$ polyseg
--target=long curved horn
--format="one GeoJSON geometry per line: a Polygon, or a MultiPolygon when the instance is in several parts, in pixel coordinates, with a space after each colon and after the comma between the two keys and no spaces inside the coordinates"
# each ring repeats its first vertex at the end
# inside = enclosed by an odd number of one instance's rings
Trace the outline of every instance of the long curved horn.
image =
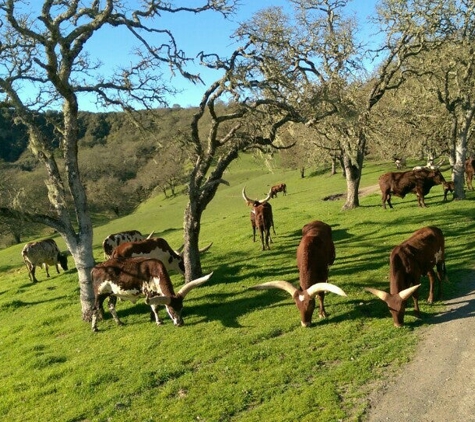
{"type": "Polygon", "coordinates": [[[151,239],[154,233],[154,231],[152,231],[147,237],[146,239],[151,239]]]}
{"type": "Polygon", "coordinates": [[[269,201],[271,198],[271,192],[270,189],[266,197],[267,198],[265,198],[261,200],[259,200],[260,203],[264,203],[269,201]]]}
{"type": "Polygon", "coordinates": [[[268,282],[251,287],[251,289],[260,290],[267,289],[271,289],[275,288],[283,290],[287,292],[292,296],[298,291],[298,289],[290,283],[286,281],[271,281],[269,282],[268,282]]]}
{"type": "Polygon", "coordinates": [[[406,300],[413,295],[414,292],[419,288],[421,284],[419,284],[406,289],[405,289],[400,292],[399,291],[399,295],[402,300],[406,300]]]}
{"type": "Polygon", "coordinates": [[[178,291],[177,296],[179,295],[183,297],[183,298],[194,288],[206,282],[213,275],[213,271],[211,273],[207,275],[191,281],[187,283],[178,291]]]}
{"type": "Polygon", "coordinates": [[[203,253],[209,250],[213,243],[212,241],[209,245],[201,249],[199,249],[199,253],[203,253]]]}
{"type": "Polygon", "coordinates": [[[169,305],[171,302],[171,298],[167,296],[158,296],[148,297],[149,296],[145,297],[145,303],[148,305],[169,305]]]}
{"type": "Polygon", "coordinates": [[[373,294],[382,300],[386,302],[390,298],[390,294],[384,291],[372,288],[365,288],[365,290],[373,294]]]}
{"type": "Polygon", "coordinates": [[[246,187],[243,187],[242,192],[242,196],[244,200],[248,203],[253,203],[257,201],[250,198],[246,195],[245,188],[246,187]]]}
{"type": "Polygon", "coordinates": [[[330,283],[316,283],[309,288],[308,287],[307,292],[310,297],[314,297],[317,293],[325,291],[328,291],[336,294],[342,296],[347,296],[345,292],[340,288],[337,286],[330,283]]]}

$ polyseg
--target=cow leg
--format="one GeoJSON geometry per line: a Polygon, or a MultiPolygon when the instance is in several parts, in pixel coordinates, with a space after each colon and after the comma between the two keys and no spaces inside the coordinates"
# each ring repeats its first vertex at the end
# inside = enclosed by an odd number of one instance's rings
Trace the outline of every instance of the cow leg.
{"type": "Polygon", "coordinates": [[[59,263],[56,263],[55,268],[56,266],[57,274],[60,274],[59,265],[59,263]]]}
{"type": "Polygon", "coordinates": [[[420,318],[419,299],[419,291],[417,290],[412,294],[414,305],[414,313],[417,318],[420,318]]]}
{"type": "Polygon", "coordinates": [[[418,199],[418,203],[419,207],[426,207],[426,205],[424,201],[424,196],[422,192],[418,191],[416,193],[418,199]]]}
{"type": "Polygon", "coordinates": [[[160,305],[151,305],[151,317],[154,316],[156,324],[158,325],[162,325],[163,323],[163,321],[159,318],[158,311],[158,306],[160,305]]]}
{"type": "Polygon", "coordinates": [[[36,278],[35,274],[36,266],[34,265],[31,266],[30,274],[30,278],[33,283],[35,283],[39,281],[36,278]]]}
{"type": "Polygon", "coordinates": [[[117,301],[117,297],[115,296],[110,296],[109,298],[108,307],[110,312],[118,326],[123,325],[124,325],[120,320],[117,314],[115,307],[117,301]]]}
{"type": "Polygon", "coordinates": [[[321,318],[325,318],[329,315],[326,312],[324,305],[325,292],[320,292],[316,295],[318,296],[319,306],[319,317],[321,318]]]}
{"type": "Polygon", "coordinates": [[[255,226],[251,227],[253,228],[253,240],[255,243],[256,239],[256,228],[255,226]]]}

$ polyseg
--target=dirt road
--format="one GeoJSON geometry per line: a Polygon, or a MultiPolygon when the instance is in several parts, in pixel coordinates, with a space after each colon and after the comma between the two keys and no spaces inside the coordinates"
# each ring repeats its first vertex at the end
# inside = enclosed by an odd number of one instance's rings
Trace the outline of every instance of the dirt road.
{"type": "Polygon", "coordinates": [[[462,422],[475,421],[475,271],[472,271],[471,276],[465,281],[459,284],[457,293],[455,298],[445,301],[446,310],[431,320],[431,325],[425,328],[414,359],[403,370],[400,376],[382,386],[370,399],[371,407],[366,421],[371,422],[387,421],[402,422],[462,422]]]}

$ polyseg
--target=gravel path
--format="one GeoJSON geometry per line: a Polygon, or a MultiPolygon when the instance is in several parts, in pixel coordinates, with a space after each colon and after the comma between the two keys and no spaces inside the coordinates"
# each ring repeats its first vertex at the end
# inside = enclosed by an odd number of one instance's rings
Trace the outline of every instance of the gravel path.
{"type": "Polygon", "coordinates": [[[425,328],[414,358],[393,381],[388,381],[370,398],[371,408],[368,413],[367,422],[391,421],[398,422],[462,422],[475,421],[475,271],[472,271],[471,276],[459,285],[456,297],[445,301],[446,311],[433,317],[430,327],[425,328]]]}

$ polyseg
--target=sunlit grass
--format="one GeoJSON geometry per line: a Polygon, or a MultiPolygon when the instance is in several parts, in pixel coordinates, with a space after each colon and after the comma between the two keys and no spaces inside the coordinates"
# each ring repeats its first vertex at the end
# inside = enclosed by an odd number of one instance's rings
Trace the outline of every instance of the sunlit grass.
{"type": "MultiPolygon", "coordinates": [[[[385,304],[364,291],[367,286],[388,289],[388,260],[391,249],[420,227],[431,224],[439,226],[446,235],[447,266],[451,283],[445,286],[444,297],[451,297],[473,269],[470,248],[474,226],[473,209],[474,194],[469,191],[467,200],[442,203],[442,188],[435,187],[426,199],[428,209],[418,209],[415,195],[394,199],[394,210],[382,210],[379,192],[360,198],[361,208],[346,212],[340,211],[344,201],[322,201],[325,196],[346,192],[344,177],[325,174],[301,179],[298,172],[275,170],[273,174],[256,162],[245,157],[236,162],[226,176],[231,186],[223,185],[203,215],[200,244],[214,243],[211,250],[202,257],[204,272],[215,271],[207,284],[192,291],[185,300],[184,327],[176,328],[162,310],[165,323],[161,328],[149,322],[148,308],[142,303],[118,302],[117,309],[125,326],[117,327],[107,311],[105,320],[99,322],[100,333],[92,334],[90,325],[81,320],[77,280],[74,269],[47,279],[41,268],[37,274],[40,283],[31,284],[21,260],[21,245],[0,251],[0,344],[2,355],[0,366],[0,419],[12,421],[142,421],[163,420],[186,421],[353,421],[362,419],[367,405],[366,398],[375,380],[390,374],[410,359],[422,328],[436,322],[435,314],[444,310],[440,302],[430,306],[422,300],[423,319],[417,321],[409,306],[404,329],[395,329],[385,304]],[[330,316],[325,320],[315,319],[311,329],[301,328],[298,313],[288,294],[279,290],[257,291],[248,288],[258,283],[278,279],[298,283],[295,255],[302,226],[313,219],[323,220],[333,227],[337,258],[330,270],[330,281],[344,289],[348,298],[327,294],[326,306],[330,316]],[[270,251],[261,252],[259,242],[253,243],[248,209],[241,197],[242,186],[251,197],[263,197],[269,186],[279,182],[287,182],[289,194],[272,200],[276,232],[270,251]]],[[[94,238],[96,260],[102,260],[101,241],[107,234],[125,229],[135,229],[165,237],[176,248],[182,244],[182,222],[186,196],[164,199],[160,196],[141,205],[135,214],[96,228],[94,238]]],[[[376,184],[378,175],[392,169],[378,163],[366,163],[361,188],[376,184]]],[[[421,298],[427,297],[427,282],[424,278],[421,298]]],[[[173,283],[180,286],[182,278],[173,274],[173,283]]]]}

